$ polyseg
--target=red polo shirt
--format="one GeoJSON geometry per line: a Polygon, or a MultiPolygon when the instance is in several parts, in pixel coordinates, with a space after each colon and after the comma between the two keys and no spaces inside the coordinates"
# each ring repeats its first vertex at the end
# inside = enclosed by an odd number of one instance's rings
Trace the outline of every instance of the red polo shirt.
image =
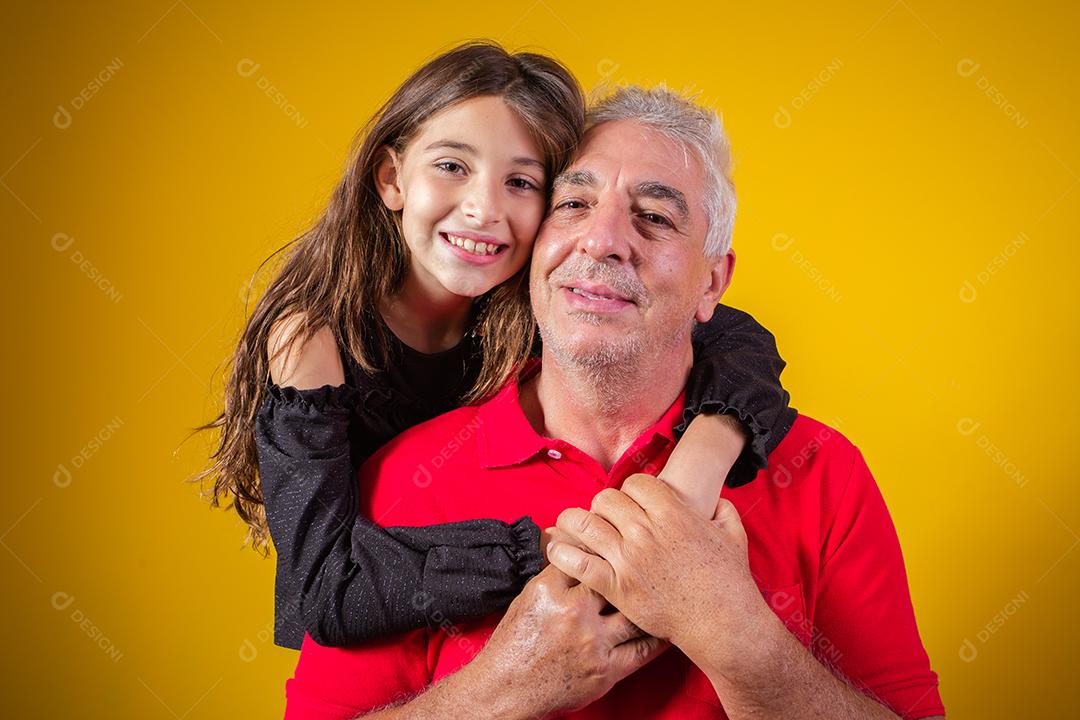
{"type": "MultiPolygon", "coordinates": [[[[749,564],[765,598],[790,631],[820,659],[843,673],[852,683],[877,697],[904,718],[912,719],[944,714],[934,674],[918,634],[899,543],[885,503],[858,449],[833,428],[801,415],[753,482],[723,493],[739,511],[749,539],[749,564]]],[[[517,383],[511,383],[493,399],[481,406],[460,408],[401,434],[370,459],[360,471],[362,511],[384,526],[429,524],[488,517],[511,521],[527,513],[542,527],[554,525],[560,512],[569,507],[589,507],[594,494],[640,471],[655,473],[666,461],[674,445],[673,429],[682,412],[683,397],[636,440],[608,473],[593,459],[565,441],[538,436],[519,407],[517,383]]],[[[438,614],[437,600],[430,606],[434,629],[420,630],[346,649],[323,648],[306,636],[294,677],[287,682],[287,718],[348,718],[414,694],[469,662],[489,638],[501,615],[455,624],[438,614]]],[[[708,678],[674,647],[571,717],[585,719],[643,717],[676,719],[727,718],[708,678]]]]}

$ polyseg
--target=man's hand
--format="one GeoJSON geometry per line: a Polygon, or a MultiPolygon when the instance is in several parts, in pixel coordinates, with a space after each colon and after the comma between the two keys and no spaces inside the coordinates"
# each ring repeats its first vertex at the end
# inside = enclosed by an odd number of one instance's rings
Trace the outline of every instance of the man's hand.
{"type": "Polygon", "coordinates": [[[547,551],[551,563],[602,594],[645,632],[671,641],[708,675],[729,717],[736,719],[765,717],[791,719],[839,717],[873,720],[900,720],[889,708],[847,685],[809,653],[769,609],[753,580],[748,564],[747,539],[740,517],[730,501],[721,498],[713,521],[705,521],[690,511],[660,479],[646,475],[635,475],[625,480],[622,490],[605,490],[595,496],[591,512],[572,508],[559,515],[558,528],[573,538],[569,543],[556,539],[547,551]]]}
{"type": "Polygon", "coordinates": [[[617,682],[647,663],[668,647],[666,643],[645,635],[620,612],[601,614],[607,603],[602,596],[550,565],[530,581],[510,606],[486,645],[468,667],[473,677],[484,677],[496,684],[503,698],[512,699],[512,709],[525,717],[551,716],[581,708],[602,696],[617,682]]]}
{"type": "Polygon", "coordinates": [[[709,657],[712,664],[730,662],[736,666],[746,662],[748,652],[763,646],[764,632],[783,628],[766,604],[751,575],[748,562],[746,533],[733,503],[721,497],[713,520],[705,520],[689,510],[665,483],[650,475],[637,474],[626,479],[621,490],[607,489],[595,495],[590,512],[579,508],[566,509],[560,516],[556,526],[573,541],[556,540],[548,549],[549,562],[605,597],[645,632],[672,642],[692,659],[709,657]],[[717,637],[725,639],[725,648],[716,648],[717,637]]]}

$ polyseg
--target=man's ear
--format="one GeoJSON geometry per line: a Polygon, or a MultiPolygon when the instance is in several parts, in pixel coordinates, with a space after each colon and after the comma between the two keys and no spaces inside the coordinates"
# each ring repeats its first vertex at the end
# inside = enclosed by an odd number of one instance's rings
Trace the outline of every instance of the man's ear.
{"type": "Polygon", "coordinates": [[[381,156],[374,170],[374,179],[377,191],[386,207],[392,211],[399,211],[403,209],[404,199],[399,180],[400,157],[391,147],[385,146],[381,150],[381,156]]]}
{"type": "Polygon", "coordinates": [[[734,270],[736,258],[734,250],[729,250],[725,255],[710,261],[712,264],[709,277],[709,282],[702,296],[695,315],[698,322],[707,322],[711,319],[716,307],[724,293],[730,284],[734,270]]]}

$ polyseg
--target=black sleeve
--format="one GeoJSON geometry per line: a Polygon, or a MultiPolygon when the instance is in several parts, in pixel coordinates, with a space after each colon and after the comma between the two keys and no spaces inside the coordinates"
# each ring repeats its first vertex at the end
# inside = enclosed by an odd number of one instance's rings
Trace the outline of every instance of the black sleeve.
{"type": "Polygon", "coordinates": [[[540,529],[526,516],[511,524],[495,520],[478,520],[421,527],[380,527],[359,513],[356,458],[351,457],[348,435],[349,410],[364,399],[350,385],[304,390],[267,383],[267,397],[255,419],[258,463],[268,525],[277,556],[275,591],[275,642],[283,647],[300,648],[305,630],[321,645],[342,646],[427,626],[435,609],[450,619],[483,616],[505,608],[528,579],[541,569],[540,529]]]}
{"type": "Polygon", "coordinates": [[[687,388],[683,421],[675,430],[681,434],[698,413],[730,413],[742,422],[750,438],[725,482],[730,488],[749,483],[761,468],[767,467],[767,456],[779,444],[790,428],[797,414],[789,405],[789,395],[782,385],[779,377],[785,365],[778,353],[773,335],[745,312],[720,304],[710,321],[697,326],[693,333],[694,362],[687,388]]]}

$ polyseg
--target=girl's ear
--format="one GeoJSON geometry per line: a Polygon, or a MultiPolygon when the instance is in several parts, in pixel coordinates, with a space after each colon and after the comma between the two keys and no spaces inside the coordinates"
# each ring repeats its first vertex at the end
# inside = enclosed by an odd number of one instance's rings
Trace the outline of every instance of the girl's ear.
{"type": "Polygon", "coordinates": [[[385,206],[392,211],[402,211],[404,204],[403,194],[399,182],[399,156],[391,147],[383,146],[382,155],[377,164],[374,173],[374,177],[376,188],[385,206]]]}

